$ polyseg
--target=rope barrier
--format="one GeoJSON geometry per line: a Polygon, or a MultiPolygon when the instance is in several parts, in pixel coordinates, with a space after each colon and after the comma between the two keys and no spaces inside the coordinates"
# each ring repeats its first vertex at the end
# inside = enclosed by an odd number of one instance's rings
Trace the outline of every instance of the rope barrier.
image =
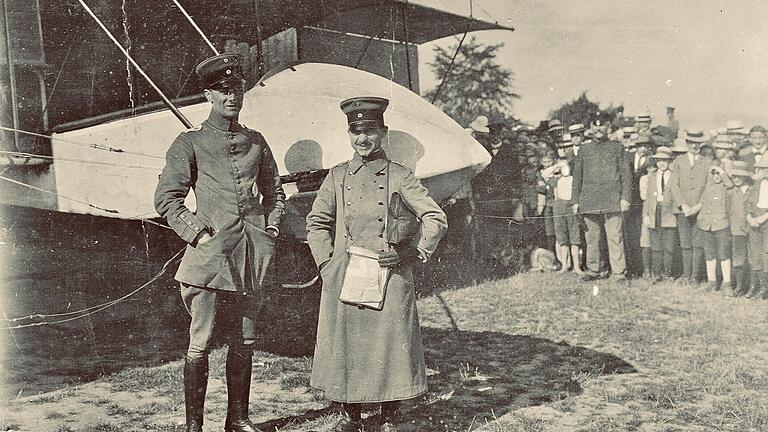
{"type": "Polygon", "coordinates": [[[95,144],[89,144],[52,136],[24,130],[0,126],[0,130],[15,132],[37,137],[45,138],[47,139],[78,146],[91,148],[93,149],[118,153],[134,155],[160,159],[164,159],[163,156],[152,155],[138,152],[132,152],[117,148],[95,144]]]}
{"type": "Polygon", "coordinates": [[[6,319],[4,318],[0,320],[15,323],[35,319],[43,319],[69,316],[69,318],[51,321],[43,321],[13,326],[0,327],[0,330],[13,330],[48,325],[59,324],[84,318],[105,310],[122,302],[135,295],[159,279],[167,270],[170,265],[179,259],[186,248],[183,248],[164,263],[163,267],[149,280],[131,292],[114,300],[86,308],[77,311],[51,314],[35,314],[23,317],[6,319]]]}

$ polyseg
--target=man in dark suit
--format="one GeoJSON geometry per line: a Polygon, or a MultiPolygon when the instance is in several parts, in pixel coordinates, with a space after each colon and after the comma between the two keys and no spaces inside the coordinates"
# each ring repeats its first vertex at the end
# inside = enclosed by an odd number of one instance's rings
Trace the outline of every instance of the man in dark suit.
{"type": "Polygon", "coordinates": [[[611,270],[613,277],[620,280],[625,278],[626,265],[622,229],[622,213],[629,210],[632,190],[632,174],[627,156],[622,144],[607,139],[607,126],[597,121],[593,128],[591,142],[583,144],[574,165],[572,195],[574,212],[583,214],[586,227],[587,257],[587,270],[583,276],[584,280],[593,280],[600,277],[600,245],[601,230],[605,228],[611,270]]]}

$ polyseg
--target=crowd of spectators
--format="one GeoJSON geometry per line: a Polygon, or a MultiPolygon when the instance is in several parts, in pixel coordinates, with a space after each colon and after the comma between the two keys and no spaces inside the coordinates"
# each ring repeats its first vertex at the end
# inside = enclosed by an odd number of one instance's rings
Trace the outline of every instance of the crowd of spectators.
{"type": "Polygon", "coordinates": [[[541,250],[550,251],[555,265],[548,269],[577,273],[583,280],[642,278],[654,281],[672,280],[733,296],[768,299],[768,164],[766,130],[760,125],[747,130],[740,121],[729,121],[726,126],[706,131],[680,130],[673,108],[668,108],[666,124],[653,126],[649,113],[630,118],[567,124],[556,118],[543,122],[536,128],[522,124],[514,125],[480,116],[467,128],[491,155],[491,164],[445,204],[453,243],[492,270],[513,271],[528,268],[547,269],[530,260],[531,256],[542,257],[541,250]]]}

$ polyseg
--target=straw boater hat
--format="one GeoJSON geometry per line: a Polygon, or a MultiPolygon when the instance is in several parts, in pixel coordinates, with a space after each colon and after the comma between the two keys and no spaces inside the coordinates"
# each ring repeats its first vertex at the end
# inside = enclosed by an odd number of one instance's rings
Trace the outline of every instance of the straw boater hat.
{"type": "Polygon", "coordinates": [[[735,160],[736,161],[732,161],[729,169],[727,169],[727,173],[732,177],[738,176],[741,177],[751,177],[752,173],[749,171],[749,167],[747,162],[735,160]]]}
{"type": "Polygon", "coordinates": [[[661,146],[657,148],[656,152],[652,157],[653,159],[658,160],[670,160],[673,158],[673,154],[670,148],[665,146],[661,146]]]}
{"type": "Polygon", "coordinates": [[[732,143],[727,135],[723,135],[721,134],[716,137],[713,147],[716,149],[734,150],[733,144],[732,143]]]}
{"type": "Polygon", "coordinates": [[[729,120],[726,124],[726,133],[730,135],[747,135],[748,133],[744,126],[742,122],[737,120],[729,120]]]}
{"type": "Polygon", "coordinates": [[[548,122],[548,132],[551,133],[556,132],[564,130],[563,129],[562,123],[557,119],[553,119],[548,122]]]}
{"type": "Polygon", "coordinates": [[[586,128],[585,127],[582,123],[579,123],[571,125],[568,128],[568,132],[572,137],[577,134],[583,134],[586,128]]]}
{"type": "Polygon", "coordinates": [[[629,126],[627,127],[623,127],[622,130],[624,139],[625,138],[629,138],[632,134],[637,133],[637,128],[633,126],[629,126]]]}
{"type": "Polygon", "coordinates": [[[703,143],[707,140],[706,139],[704,132],[700,130],[686,130],[685,140],[686,142],[703,143]]]}
{"type": "Polygon", "coordinates": [[[469,126],[472,130],[482,133],[489,133],[490,131],[488,124],[488,117],[483,115],[479,115],[469,126]]]}
{"type": "Polygon", "coordinates": [[[674,153],[687,153],[689,150],[688,146],[686,145],[684,137],[680,137],[676,139],[675,140],[673,145],[670,150],[674,153]]]}
{"type": "Polygon", "coordinates": [[[569,148],[573,147],[572,138],[570,133],[563,134],[562,141],[558,144],[558,148],[563,149],[569,148]]]}
{"type": "Polygon", "coordinates": [[[645,112],[647,113],[640,114],[636,117],[635,122],[638,123],[651,123],[652,118],[650,114],[650,113],[645,112]]]}

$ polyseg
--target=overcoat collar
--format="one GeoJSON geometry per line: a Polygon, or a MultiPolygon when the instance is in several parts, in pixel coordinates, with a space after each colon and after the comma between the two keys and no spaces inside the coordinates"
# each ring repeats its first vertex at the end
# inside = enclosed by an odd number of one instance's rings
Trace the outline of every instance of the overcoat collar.
{"type": "Polygon", "coordinates": [[[382,171],[387,167],[389,160],[384,150],[380,150],[369,158],[364,159],[357,153],[355,153],[352,159],[349,163],[349,168],[351,173],[357,173],[362,166],[366,166],[374,173],[378,173],[382,171]]]}
{"type": "Polygon", "coordinates": [[[241,127],[238,122],[238,118],[233,119],[229,119],[225,118],[218,113],[212,109],[207,120],[210,126],[221,131],[228,132],[234,132],[239,131],[241,127]]]}

